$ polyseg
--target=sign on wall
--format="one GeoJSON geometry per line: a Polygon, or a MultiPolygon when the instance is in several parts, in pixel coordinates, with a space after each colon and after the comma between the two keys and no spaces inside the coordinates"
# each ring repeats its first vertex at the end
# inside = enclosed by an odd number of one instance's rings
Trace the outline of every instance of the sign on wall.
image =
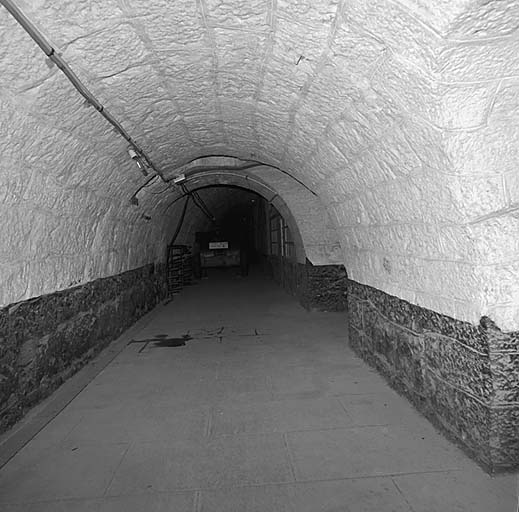
{"type": "Polygon", "coordinates": [[[228,249],[229,245],[227,241],[223,241],[225,242],[209,242],[209,248],[210,250],[217,249],[228,249]]]}

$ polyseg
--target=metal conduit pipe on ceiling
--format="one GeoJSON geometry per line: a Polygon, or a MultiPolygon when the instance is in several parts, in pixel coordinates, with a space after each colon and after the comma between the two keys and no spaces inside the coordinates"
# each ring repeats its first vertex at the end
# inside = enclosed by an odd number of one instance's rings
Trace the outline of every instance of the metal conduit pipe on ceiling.
{"type": "Polygon", "coordinates": [[[11,0],[0,0],[0,2],[36,43],[49,59],[60,69],[75,88],[85,99],[87,103],[95,108],[113,127],[116,133],[120,135],[129,143],[131,147],[140,157],[144,159],[148,167],[158,175],[164,182],[169,183],[163,174],[153,163],[146,153],[129,134],[111,113],[106,109],[86,86],[81,81],[75,73],[42,33],[17,5],[11,0]]]}
{"type": "MultiPolygon", "coordinates": [[[[189,181],[193,181],[201,177],[214,176],[218,176],[222,175],[235,177],[256,183],[256,184],[272,193],[273,195],[270,201],[279,195],[273,190],[265,184],[262,183],[262,182],[249,177],[238,174],[228,172],[218,171],[215,172],[207,172],[187,178],[185,182],[186,185],[189,181]]],[[[178,201],[188,194],[183,194],[178,196],[170,203],[166,207],[163,213],[163,215],[178,201]]],[[[205,188],[205,186],[201,186],[192,190],[195,191],[205,188]]],[[[227,184],[223,184],[219,185],[214,185],[225,187],[227,184]]]]}
{"type": "MultiPolygon", "coordinates": [[[[186,183],[189,179],[195,175],[197,176],[208,173],[214,171],[218,171],[218,167],[209,167],[199,166],[191,169],[185,173],[185,180],[178,182],[181,183],[186,183]]],[[[130,203],[135,204],[136,197],[138,193],[145,189],[151,180],[149,180],[139,187],[130,198],[130,203]]],[[[234,167],[233,170],[237,171],[241,171],[256,167],[262,166],[266,164],[249,164],[239,167],[234,167]]],[[[163,193],[167,191],[170,187],[165,187],[162,191],[158,192],[151,192],[152,195],[158,195],[163,193]]],[[[177,174],[172,179],[174,180],[182,176],[184,174],[177,174]]],[[[170,183],[170,179],[166,182],[170,183]]]]}
{"type": "MultiPolygon", "coordinates": [[[[16,4],[13,0],[0,0],[0,2],[36,43],[48,58],[60,69],[75,88],[85,99],[86,103],[92,106],[113,126],[114,130],[126,140],[139,157],[144,159],[148,167],[152,170],[166,183],[170,183],[163,174],[153,163],[145,151],[138,145],[115,117],[106,109],[86,86],[81,81],[67,63],[50,43],[47,39],[35,25],[16,4]]],[[[267,165],[268,167],[273,168],[279,171],[293,179],[313,194],[317,195],[313,190],[297,178],[283,169],[273,166],[267,165]]],[[[235,170],[240,170],[265,165],[261,162],[255,161],[250,161],[250,163],[235,170]]],[[[130,201],[135,203],[136,195],[140,189],[132,195],[130,201]]]]}
{"type": "MultiPolygon", "coordinates": [[[[203,160],[209,158],[231,158],[235,160],[240,160],[240,159],[226,155],[212,155],[202,157],[192,160],[188,163],[181,166],[171,172],[176,175],[174,179],[185,175],[186,178],[191,176],[195,173],[199,173],[214,170],[218,170],[216,166],[203,166],[203,165],[191,167],[189,166],[198,160],[203,160]]],[[[220,166],[233,171],[239,171],[264,166],[278,171],[286,175],[298,183],[312,194],[317,197],[318,194],[297,177],[287,171],[275,166],[254,160],[241,160],[248,163],[241,166],[227,166],[229,165],[220,166]]]]}
{"type": "Polygon", "coordinates": [[[217,175],[236,177],[255,183],[263,188],[268,190],[277,196],[277,193],[267,185],[260,181],[250,177],[246,175],[237,174],[232,172],[222,171],[213,171],[209,172],[206,172],[202,174],[191,176],[186,180],[186,184],[189,181],[193,181],[201,177],[212,176],[210,175],[219,176],[217,175]]]}

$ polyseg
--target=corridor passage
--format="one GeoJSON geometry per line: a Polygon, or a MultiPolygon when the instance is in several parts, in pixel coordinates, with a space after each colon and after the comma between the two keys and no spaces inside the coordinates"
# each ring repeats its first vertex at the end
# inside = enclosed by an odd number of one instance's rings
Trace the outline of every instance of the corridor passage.
{"type": "MultiPolygon", "coordinates": [[[[114,343],[118,353],[65,408],[0,470],[0,509],[4,512],[117,511],[236,512],[351,512],[515,512],[516,476],[508,475],[491,478],[431,426],[348,349],[345,314],[307,312],[291,297],[260,274],[241,279],[230,270],[210,273],[209,278],[189,288],[148,315],[138,331],[114,343]]],[[[43,407],[52,406],[52,398],[43,407]]]]}

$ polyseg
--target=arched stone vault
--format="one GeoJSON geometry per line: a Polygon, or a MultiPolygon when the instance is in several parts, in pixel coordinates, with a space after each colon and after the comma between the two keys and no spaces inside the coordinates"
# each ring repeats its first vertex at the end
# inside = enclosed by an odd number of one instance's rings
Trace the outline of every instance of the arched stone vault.
{"type": "MultiPolygon", "coordinates": [[[[52,66],[28,34],[0,6],[0,234],[0,305],[14,305],[0,308],[0,409],[9,411],[0,427],[13,423],[33,401],[49,393],[65,375],[164,298],[164,267],[159,265],[184,207],[175,178],[184,173],[186,186],[235,185],[261,193],[281,211],[297,236],[297,264],[279,258],[271,265],[321,305],[330,297],[347,300],[351,347],[395,382],[433,422],[445,429],[481,462],[494,470],[516,468],[519,460],[519,400],[517,381],[517,331],[519,327],[519,183],[517,170],[519,130],[519,3],[515,0],[174,0],[15,0],[61,56],[92,94],[108,110],[166,178],[143,177],[128,154],[128,143],[77,91],[56,66],[52,66]],[[299,264],[307,257],[315,266],[299,264]]],[[[246,197],[229,188],[210,188],[203,192],[212,207],[219,210],[246,197]]],[[[193,204],[187,209],[184,240],[206,222],[193,204]]]]}
{"type": "MultiPolygon", "coordinates": [[[[298,220],[309,204],[277,170],[261,171],[264,181],[285,179],[276,184],[300,228],[307,255],[317,263],[343,262],[353,279],[446,315],[473,322],[487,314],[506,330],[519,328],[518,191],[516,166],[519,131],[519,45],[515,36],[518,4],[512,0],[482,3],[474,0],[398,0],[240,1],[195,0],[19,1],[19,5],[39,27],[84,82],[162,169],[174,169],[206,155],[224,155],[261,162],[288,172],[314,191],[327,210],[325,243],[304,240],[306,223],[298,220]]],[[[151,195],[166,186],[158,180],[145,189],[137,207],[128,201],[144,180],[127,154],[127,145],[95,110],[89,108],[56,67],[51,67],[29,37],[2,8],[0,12],[0,132],[3,140],[0,177],[2,305],[160,260],[178,205],[162,215],[172,196],[168,193],[151,195]]]]}
{"type": "Polygon", "coordinates": [[[315,194],[286,174],[277,169],[262,165],[258,165],[241,171],[223,168],[189,176],[186,181],[190,188],[214,184],[237,185],[257,192],[274,205],[289,223],[292,232],[296,238],[296,255],[298,261],[304,263],[307,257],[313,265],[322,265],[342,263],[340,246],[335,228],[326,209],[315,194]]]}

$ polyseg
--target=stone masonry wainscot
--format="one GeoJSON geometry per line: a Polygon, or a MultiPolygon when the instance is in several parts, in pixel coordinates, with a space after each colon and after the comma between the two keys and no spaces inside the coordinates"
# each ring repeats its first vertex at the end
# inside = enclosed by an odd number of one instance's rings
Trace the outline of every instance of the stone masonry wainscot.
{"type": "Polygon", "coordinates": [[[346,307],[344,293],[347,283],[347,274],[343,265],[313,265],[307,259],[306,264],[299,263],[275,256],[270,256],[267,263],[268,271],[276,282],[299,300],[302,306],[309,310],[330,311],[344,311],[346,307]]]}
{"type": "Polygon", "coordinates": [[[479,326],[449,317],[415,305],[374,288],[349,280],[342,265],[313,266],[271,256],[267,266],[275,281],[297,298],[305,308],[332,311],[348,310],[350,345],[363,359],[380,372],[397,391],[408,398],[419,411],[488,471],[498,472],[519,468],[519,333],[502,332],[489,317],[482,317],[479,326]]]}
{"type": "Polygon", "coordinates": [[[72,288],[13,304],[0,309],[0,432],[4,431],[22,417],[26,410],[48,395],[89,360],[165,297],[163,266],[150,264],[115,276],[103,278],[72,288]]]}
{"type": "Polygon", "coordinates": [[[519,467],[519,333],[504,333],[488,318],[483,316],[478,327],[417,306],[368,286],[349,280],[347,296],[350,330],[350,344],[359,355],[383,374],[394,388],[409,398],[416,408],[466,450],[470,455],[491,472],[511,470],[519,467]]]}

